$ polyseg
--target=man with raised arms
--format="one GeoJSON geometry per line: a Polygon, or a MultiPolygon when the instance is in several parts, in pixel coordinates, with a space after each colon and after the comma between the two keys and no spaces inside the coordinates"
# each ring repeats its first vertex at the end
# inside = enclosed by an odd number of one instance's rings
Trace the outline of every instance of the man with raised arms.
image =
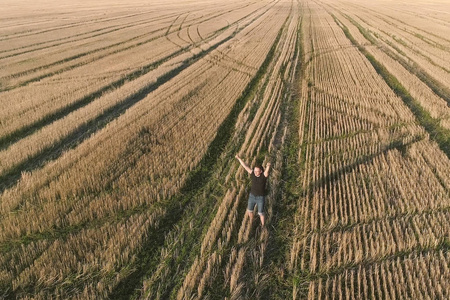
{"type": "Polygon", "coordinates": [[[260,217],[262,226],[264,226],[265,222],[264,208],[265,196],[265,191],[266,181],[268,177],[271,164],[267,163],[265,171],[261,165],[257,165],[252,169],[246,164],[242,160],[237,154],[236,157],[240,163],[250,175],[251,179],[251,189],[248,201],[247,212],[249,216],[251,221],[253,220],[253,211],[256,204],[258,208],[258,214],[260,217]]]}

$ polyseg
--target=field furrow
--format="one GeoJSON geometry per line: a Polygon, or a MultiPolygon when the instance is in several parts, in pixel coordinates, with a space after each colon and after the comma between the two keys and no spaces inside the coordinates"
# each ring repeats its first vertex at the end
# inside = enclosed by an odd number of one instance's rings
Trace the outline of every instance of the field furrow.
{"type": "MultiPolygon", "coordinates": [[[[14,135],[14,131],[20,130],[25,124],[18,122],[17,116],[21,116],[21,120],[38,121],[47,118],[49,112],[57,113],[68,105],[81,102],[86,94],[105,93],[140,75],[144,75],[162,60],[178,56],[193,50],[192,56],[202,50],[201,46],[197,51],[192,45],[187,45],[182,49],[168,41],[160,44],[159,39],[165,39],[165,35],[158,37],[157,33],[152,35],[156,36],[149,39],[147,33],[145,42],[135,44],[112,52],[106,55],[93,56],[87,60],[88,64],[78,62],[74,65],[36,78],[38,83],[15,90],[3,93],[3,99],[12,99],[6,103],[2,112],[1,134],[7,142],[9,135],[14,135]],[[102,68],[101,77],[96,70],[99,64],[108,66],[112,64],[115,68],[102,68]],[[60,89],[64,83],[70,84],[69,89],[60,89]],[[127,63],[126,67],[121,64],[113,63],[116,61],[123,61],[127,63]],[[95,76],[86,76],[86,74],[98,74],[95,76]],[[40,95],[39,89],[46,94],[40,95]],[[57,74],[58,79],[52,77],[57,74]]],[[[245,10],[240,14],[234,13],[234,24],[225,24],[220,27],[221,23],[216,21],[217,26],[213,27],[209,26],[210,30],[205,36],[205,43],[209,42],[224,30],[234,27],[238,23],[244,23],[256,16],[263,7],[256,10],[245,10]]]]}
{"type": "Polygon", "coordinates": [[[0,8],[0,125],[0,299],[8,299],[352,299],[449,299],[450,195],[450,41],[449,0],[400,2],[392,0],[354,1],[344,0],[183,0],[177,1],[155,0],[101,0],[93,2],[77,0],[4,0],[0,8]],[[253,176],[270,164],[262,214],[247,212],[253,176]]]}
{"type": "MultiPolygon", "coordinates": [[[[223,68],[213,68],[211,64],[206,60],[201,60],[202,57],[206,56],[209,52],[196,56],[199,58],[195,61],[192,61],[189,65],[195,65],[198,73],[197,77],[194,73],[183,71],[176,77],[179,77],[178,84],[185,80],[186,80],[186,87],[194,78],[197,79],[198,88],[192,90],[188,97],[181,97],[180,102],[175,102],[171,105],[166,101],[162,101],[160,105],[163,110],[159,113],[160,118],[158,122],[155,121],[154,125],[148,126],[139,125],[139,119],[141,118],[141,122],[145,121],[144,115],[138,108],[133,109],[140,117],[132,119],[135,127],[138,128],[136,139],[137,144],[133,147],[128,148],[130,152],[130,154],[123,153],[124,157],[129,161],[135,161],[133,169],[117,170],[117,172],[131,172],[129,179],[121,184],[138,184],[139,188],[138,192],[142,189],[142,184],[137,183],[143,178],[137,173],[144,171],[145,173],[151,162],[144,162],[142,154],[150,157],[154,157],[159,161],[162,157],[163,153],[167,153],[167,150],[164,150],[165,147],[169,147],[173,149],[171,143],[162,142],[162,136],[166,139],[170,137],[178,141],[177,143],[181,146],[180,150],[183,148],[188,151],[185,153],[177,152],[177,154],[181,160],[177,159],[171,161],[175,163],[175,169],[172,169],[172,172],[179,168],[176,167],[183,160],[188,163],[190,170],[194,169],[196,165],[196,162],[190,162],[193,156],[200,158],[198,148],[196,147],[187,148],[184,146],[188,140],[194,140],[198,139],[198,130],[180,131],[179,128],[193,128],[201,124],[210,124],[213,126],[202,126],[203,134],[214,136],[216,127],[222,122],[218,121],[212,122],[204,119],[206,112],[205,110],[209,110],[213,107],[220,107],[221,104],[223,108],[215,111],[220,114],[224,111],[230,110],[233,105],[233,101],[227,103],[220,99],[223,99],[217,91],[222,90],[222,92],[227,94],[227,97],[231,97],[233,99],[242,92],[243,88],[235,88],[233,92],[228,89],[221,88],[220,86],[237,86],[237,82],[245,83],[245,79],[249,80],[248,76],[244,77],[243,73],[237,76],[231,76],[232,71],[222,72],[223,68]],[[144,153],[140,153],[140,158],[134,156],[135,151],[142,147],[138,145],[147,140],[147,136],[150,140],[154,140],[156,144],[151,150],[151,151],[143,149],[144,153]],[[198,81],[200,75],[207,80],[212,80],[217,83],[216,85],[208,86],[203,83],[206,81],[198,81]],[[212,76],[218,76],[223,78],[219,80],[214,80],[212,76]],[[218,102],[210,101],[213,99],[211,97],[214,90],[214,97],[218,102]],[[208,103],[200,101],[203,99],[210,99],[208,103]],[[203,64],[206,68],[202,69],[203,64]],[[131,173],[136,173],[136,175],[132,175],[131,173]],[[179,110],[179,114],[175,113],[179,110]],[[185,117],[189,115],[189,119],[185,117]]],[[[47,210],[50,206],[53,206],[53,202],[47,196],[65,199],[59,203],[59,207],[51,210],[46,218],[45,223],[57,225],[58,224],[65,226],[72,222],[77,222],[72,225],[75,229],[81,224],[96,231],[101,230],[103,222],[100,222],[99,227],[95,227],[89,226],[89,220],[87,224],[86,221],[80,220],[77,216],[83,216],[84,220],[87,215],[79,209],[83,210],[87,209],[92,212],[96,211],[92,205],[99,204],[103,206],[105,205],[105,201],[109,201],[96,191],[100,191],[95,188],[92,190],[85,185],[80,192],[85,196],[82,196],[85,200],[81,202],[74,200],[78,197],[74,195],[68,197],[55,194],[51,196],[48,193],[46,197],[42,194],[34,201],[36,216],[42,220],[42,212],[47,210]],[[66,221],[60,220],[62,216],[66,221]],[[93,200],[98,197],[98,202],[93,200]],[[88,208],[84,206],[89,203],[88,208]]],[[[171,195],[183,185],[181,181],[177,181],[171,188],[166,186],[170,182],[169,178],[174,175],[162,174],[166,172],[164,169],[160,169],[157,165],[153,165],[160,170],[161,174],[153,173],[152,185],[151,190],[155,192],[154,196],[156,201],[164,199],[171,195]],[[160,182],[162,190],[153,184],[160,182]]],[[[248,23],[248,27],[242,27],[240,31],[236,32],[236,34],[240,34],[244,37],[251,33],[251,37],[260,36],[267,36],[266,28],[262,27],[263,21],[279,23],[279,19],[271,15],[277,12],[277,9],[272,12],[261,15],[262,19],[257,21],[248,23]],[[259,30],[255,30],[254,26],[259,26],[259,30]]],[[[120,195],[112,191],[117,190],[117,186],[123,177],[123,173],[119,178],[116,177],[114,169],[111,167],[110,171],[104,170],[108,172],[113,180],[112,182],[105,181],[106,185],[112,188],[111,192],[113,192],[106,197],[114,202],[120,195]]],[[[176,95],[183,96],[183,86],[172,86],[168,83],[172,82],[167,80],[167,84],[162,84],[160,89],[154,91],[161,96],[167,97],[167,92],[171,90],[173,94],[171,97],[176,97],[176,95]]],[[[111,208],[114,210],[119,209],[118,213],[125,209],[125,215],[127,215],[127,211],[131,212],[135,209],[135,212],[130,218],[137,214],[139,215],[146,211],[150,212],[155,210],[150,206],[142,206],[142,204],[136,203],[131,206],[133,207],[124,208],[123,206],[114,208],[114,204],[111,208]]],[[[39,232],[33,232],[34,230],[25,229],[22,233],[28,232],[27,235],[33,241],[33,237],[40,236],[44,239],[50,232],[49,240],[54,240],[51,236],[50,226],[46,230],[46,226],[35,227],[39,232]]],[[[21,203],[20,198],[25,199],[16,195],[10,194],[13,201],[6,205],[7,201],[2,202],[4,208],[8,207],[19,213],[24,207],[18,208],[23,205],[29,206],[30,202],[21,203]]],[[[13,232],[5,231],[3,235],[6,239],[2,245],[4,249],[11,247],[15,247],[13,242],[15,238],[13,232]]],[[[261,59],[265,57],[270,47],[265,46],[265,44],[258,43],[254,43],[256,49],[246,48],[246,51],[255,52],[255,50],[265,52],[266,54],[259,55],[260,60],[259,64],[262,64],[261,59]]],[[[64,289],[58,288],[58,280],[45,283],[51,285],[48,290],[54,293],[64,296],[64,289]]],[[[55,258],[52,253],[52,248],[48,248],[48,250],[44,252],[37,251],[37,254],[40,260],[47,260],[51,257],[55,258]]],[[[165,226],[170,226],[167,218],[163,216],[168,212],[165,210],[158,210],[155,218],[159,218],[167,221],[165,226]]],[[[68,175],[68,170],[61,169],[66,175],[56,173],[53,180],[59,181],[68,175]]],[[[98,217],[103,218],[108,215],[108,213],[104,214],[98,211],[86,220],[92,217],[92,218],[97,219],[98,217]]],[[[6,224],[15,224],[16,222],[9,218],[5,221],[4,225],[9,226],[6,224]]],[[[76,166],[78,158],[72,163],[69,158],[67,162],[71,165],[76,166]]],[[[98,134],[94,134],[93,137],[85,141],[90,141],[105,130],[100,130],[98,134]]],[[[154,102],[156,95],[147,99],[152,102],[156,105],[158,104],[154,102]]],[[[209,144],[203,142],[198,144],[199,147],[204,147],[209,144]]],[[[41,265],[36,263],[30,269],[39,268],[41,265]]],[[[232,50],[242,54],[242,49],[238,48],[232,50]]],[[[211,51],[220,46],[212,44],[211,51]]],[[[4,193],[4,195],[8,195],[13,190],[9,190],[4,193]]],[[[132,261],[126,258],[125,262],[132,264],[132,261]]],[[[210,115],[211,121],[216,118],[214,115],[210,115]]],[[[116,140],[118,131],[115,131],[114,137],[116,140]]],[[[39,242],[39,240],[34,239],[33,244],[39,242]]],[[[143,198],[146,202],[150,199],[147,197],[143,198]]],[[[29,275],[21,275],[24,276],[32,276],[32,273],[28,272],[29,275]]],[[[26,290],[30,290],[32,281],[26,290]]],[[[186,180],[186,175],[183,175],[182,180],[186,180]]],[[[15,292],[20,296],[20,289],[15,292]]],[[[253,64],[254,62],[254,57],[250,57],[253,64]]],[[[142,231],[137,231],[136,234],[142,234],[142,231]]],[[[129,113],[130,109],[128,109],[124,116],[129,113]]],[[[30,221],[30,224],[36,224],[36,222],[30,221]]],[[[119,117],[118,120],[123,119],[125,120],[124,117],[119,117]]],[[[127,132],[123,132],[126,134],[122,137],[126,138],[127,132]]],[[[63,277],[70,275],[63,273],[63,277]]],[[[105,129],[109,128],[112,126],[106,126],[105,129]]],[[[272,34],[278,31],[271,31],[272,34]]],[[[128,198],[132,195],[125,195],[128,198]]],[[[81,230],[80,235],[85,231],[81,230]]],[[[132,191],[128,187],[128,192],[132,191]]],[[[22,197],[27,197],[24,193],[22,197]]],[[[120,124],[120,121],[114,124],[120,124]]],[[[221,139],[224,136],[219,135],[221,139]]],[[[46,189],[44,184],[42,188],[46,189]]],[[[126,122],[127,125],[132,123],[126,122]]],[[[29,215],[31,219],[34,218],[30,215],[29,215]]],[[[266,41],[270,43],[270,39],[266,41]]],[[[142,103],[138,104],[142,107],[142,103]]],[[[60,160],[64,160],[63,156],[60,160]]],[[[53,193],[49,189],[48,192],[53,193]]],[[[229,54],[228,55],[233,56],[233,54],[229,54]]],[[[82,143],[81,146],[86,143],[82,143]]],[[[174,199],[173,201],[178,201],[174,199]]],[[[202,138],[203,141],[204,136],[202,138]]]]}
{"type": "MultiPolygon", "coordinates": [[[[308,125],[305,132],[306,144],[299,156],[305,159],[304,185],[298,203],[299,220],[292,242],[289,267],[295,280],[292,286],[294,297],[322,298],[359,297],[357,286],[363,282],[343,281],[351,271],[364,269],[371,264],[380,265],[385,257],[397,257],[400,264],[408,258],[404,253],[435,253],[448,248],[448,231],[446,226],[439,228],[440,220],[448,211],[450,195],[448,188],[435,169],[435,165],[427,163],[419,153],[443,153],[430,138],[426,130],[416,125],[417,116],[410,111],[411,107],[404,104],[400,94],[386,81],[386,77],[379,77],[377,67],[366,53],[371,54],[378,59],[383,54],[382,49],[368,47],[371,43],[362,36],[356,26],[342,13],[337,19],[334,8],[346,6],[333,4],[333,9],[325,2],[307,1],[311,16],[310,27],[303,29],[312,36],[304,44],[305,49],[312,49],[305,74],[306,79],[309,83],[308,92],[304,99],[307,103],[309,116],[304,116],[308,125]],[[328,278],[328,280],[317,280],[313,278],[328,278]]],[[[427,91],[417,82],[405,88],[413,95],[415,90],[427,91]]],[[[412,75],[404,69],[403,73],[393,73],[406,81],[412,75]]],[[[396,64],[391,61],[382,61],[389,70],[396,64]]],[[[381,282],[375,282],[372,288],[381,289],[381,282]]],[[[448,157],[442,163],[448,164],[448,157]]],[[[407,290],[415,287],[408,285],[407,290]]],[[[427,102],[428,107],[435,108],[427,102]]]]}

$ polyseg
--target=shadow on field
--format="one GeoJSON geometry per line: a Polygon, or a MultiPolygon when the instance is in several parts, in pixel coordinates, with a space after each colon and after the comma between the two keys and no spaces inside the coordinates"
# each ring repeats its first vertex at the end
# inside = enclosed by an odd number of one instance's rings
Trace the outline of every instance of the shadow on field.
{"type": "Polygon", "coordinates": [[[73,148],[87,139],[93,134],[99,131],[112,121],[117,118],[128,109],[143,99],[149,94],[176,76],[184,70],[207,55],[222,44],[233,38],[237,31],[215,44],[208,49],[201,52],[186,60],[178,67],[160,77],[154,82],[144,87],[134,94],[106,110],[94,119],[82,125],[70,134],[64,138],[35,155],[30,157],[25,161],[17,165],[12,169],[6,172],[0,176],[0,193],[16,184],[20,180],[22,172],[29,172],[42,167],[48,162],[59,158],[64,152],[73,148]]]}
{"type": "MultiPolygon", "coordinates": [[[[143,250],[138,254],[134,271],[121,281],[111,294],[109,299],[135,299],[140,298],[134,294],[143,292],[139,290],[146,275],[150,274],[157,266],[158,258],[161,254],[158,250],[164,243],[167,233],[181,220],[186,204],[202,192],[214,174],[216,164],[220,162],[221,156],[226,146],[232,139],[234,132],[235,125],[240,114],[249,100],[254,96],[254,92],[266,72],[269,65],[273,58],[275,50],[281,35],[281,30],[274,42],[263,63],[233,106],[231,111],[218,129],[216,136],[209,146],[207,151],[196,169],[191,173],[181,189],[178,196],[175,196],[168,200],[168,214],[158,222],[162,225],[149,235],[142,247],[143,250]]],[[[165,291],[168,293],[161,297],[162,299],[169,298],[169,291],[165,291]]],[[[254,117],[257,111],[254,111],[252,115],[254,117]]]]}
{"type": "MultiPolygon", "coordinates": [[[[352,172],[360,165],[370,163],[377,157],[382,154],[385,154],[390,151],[395,149],[401,152],[402,155],[406,155],[408,147],[409,146],[424,139],[426,137],[422,135],[416,135],[409,141],[405,143],[401,139],[395,140],[390,143],[375,153],[357,158],[355,162],[343,166],[334,172],[328,174],[317,180],[310,183],[308,190],[304,192],[304,197],[307,192],[311,198],[314,189],[322,188],[339,180],[343,174],[352,172]]],[[[328,193],[330,193],[332,189],[327,189],[328,193]]]]}

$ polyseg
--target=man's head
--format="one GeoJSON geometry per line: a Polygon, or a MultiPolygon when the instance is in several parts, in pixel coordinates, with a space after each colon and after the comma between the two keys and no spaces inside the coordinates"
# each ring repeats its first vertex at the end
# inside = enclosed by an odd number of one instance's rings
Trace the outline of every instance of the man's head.
{"type": "Polygon", "coordinates": [[[254,167],[253,171],[255,175],[255,176],[259,177],[264,171],[263,167],[260,165],[258,165],[254,167]]]}

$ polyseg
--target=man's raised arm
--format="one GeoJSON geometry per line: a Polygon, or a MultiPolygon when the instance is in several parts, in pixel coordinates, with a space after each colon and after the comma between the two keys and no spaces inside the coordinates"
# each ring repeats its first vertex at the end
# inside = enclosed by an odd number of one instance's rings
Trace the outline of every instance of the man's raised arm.
{"type": "Polygon", "coordinates": [[[250,175],[252,173],[252,169],[242,161],[242,160],[238,155],[234,156],[237,158],[240,163],[245,169],[250,175]]]}
{"type": "Polygon", "coordinates": [[[267,177],[269,176],[269,172],[271,165],[271,163],[267,163],[264,173],[264,176],[267,177]]]}

